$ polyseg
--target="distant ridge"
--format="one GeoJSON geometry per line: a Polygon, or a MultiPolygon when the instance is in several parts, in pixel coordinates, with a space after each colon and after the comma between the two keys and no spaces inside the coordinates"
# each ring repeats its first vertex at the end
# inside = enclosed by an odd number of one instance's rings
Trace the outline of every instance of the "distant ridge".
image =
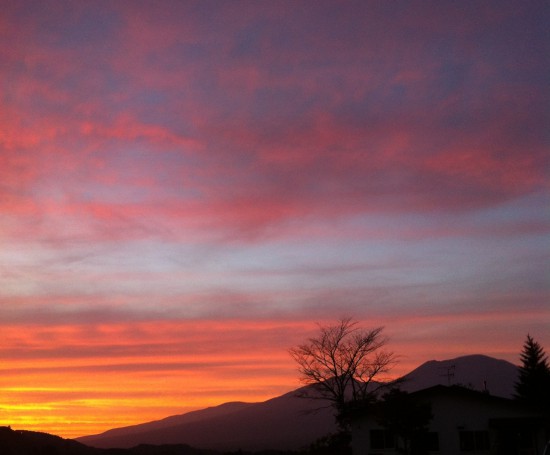
{"type": "MultiPolygon", "coordinates": [[[[241,449],[249,451],[268,450],[294,450],[307,446],[315,440],[336,430],[333,415],[327,401],[303,399],[297,396],[307,388],[302,388],[260,403],[230,403],[185,414],[168,417],[162,420],[110,430],[101,434],[82,437],[76,440],[91,446],[105,448],[117,447],[126,448],[142,444],[173,444],[182,443],[205,449],[233,451],[241,449]],[[322,406],[326,407],[315,412],[310,412],[322,406]]],[[[514,384],[518,374],[517,367],[506,361],[482,355],[470,355],[448,360],[428,361],[405,376],[401,389],[411,392],[436,385],[461,385],[477,390],[487,390],[494,395],[509,398],[513,395],[514,384]]]]}
{"type": "MultiPolygon", "coordinates": [[[[100,435],[108,438],[113,437],[117,437],[122,434],[126,435],[141,434],[144,430],[149,431],[199,422],[204,420],[222,417],[254,405],[254,403],[236,402],[229,402],[216,406],[210,407],[200,410],[192,411],[184,414],[171,416],[155,421],[119,428],[108,430],[100,435]]],[[[88,437],[78,438],[81,440],[88,437]]]]}

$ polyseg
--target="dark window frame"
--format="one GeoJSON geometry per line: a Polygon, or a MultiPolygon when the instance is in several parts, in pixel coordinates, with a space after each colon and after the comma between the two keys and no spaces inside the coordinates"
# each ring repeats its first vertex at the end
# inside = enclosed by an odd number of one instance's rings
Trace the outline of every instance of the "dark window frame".
{"type": "Polygon", "coordinates": [[[485,430],[460,430],[459,433],[459,437],[460,451],[463,452],[486,451],[490,451],[490,442],[489,431],[485,430]]]}
{"type": "Polygon", "coordinates": [[[396,440],[395,436],[391,431],[383,429],[371,429],[369,435],[369,444],[371,450],[375,450],[396,449],[396,440]]]}

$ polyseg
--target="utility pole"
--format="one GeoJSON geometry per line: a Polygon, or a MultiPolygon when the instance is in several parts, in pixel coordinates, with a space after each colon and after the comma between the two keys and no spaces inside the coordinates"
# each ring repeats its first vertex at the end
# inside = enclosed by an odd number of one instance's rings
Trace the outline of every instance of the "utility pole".
{"type": "Polygon", "coordinates": [[[440,376],[445,377],[447,377],[448,386],[450,386],[453,378],[454,378],[455,374],[456,365],[453,364],[453,365],[446,367],[441,367],[442,369],[446,369],[446,373],[441,374],[440,376]]]}

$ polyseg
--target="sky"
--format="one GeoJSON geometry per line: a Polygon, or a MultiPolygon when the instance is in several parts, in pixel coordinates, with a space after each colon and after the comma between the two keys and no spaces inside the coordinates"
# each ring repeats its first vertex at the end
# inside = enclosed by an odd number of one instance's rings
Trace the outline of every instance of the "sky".
{"type": "Polygon", "coordinates": [[[426,361],[481,353],[517,363],[527,332],[550,352],[550,89],[550,6],[544,1],[209,1],[15,1],[3,2],[0,18],[0,424],[74,437],[232,401],[262,401],[299,387],[298,371],[287,350],[317,333],[318,326],[351,316],[366,328],[383,326],[388,348],[400,357],[392,375],[404,374],[426,361]]]}

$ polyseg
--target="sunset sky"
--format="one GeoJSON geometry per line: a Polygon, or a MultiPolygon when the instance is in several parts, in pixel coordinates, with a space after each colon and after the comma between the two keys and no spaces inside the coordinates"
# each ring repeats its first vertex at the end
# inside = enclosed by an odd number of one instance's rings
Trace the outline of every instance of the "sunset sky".
{"type": "Polygon", "coordinates": [[[516,362],[528,332],[550,352],[550,28],[550,5],[543,1],[207,1],[12,1],[1,2],[0,26],[0,424],[74,437],[232,401],[260,401],[288,392],[301,384],[288,349],[316,333],[317,325],[350,315],[367,327],[384,326],[389,348],[401,357],[394,374],[404,374],[425,361],[478,353],[516,362]]]}

